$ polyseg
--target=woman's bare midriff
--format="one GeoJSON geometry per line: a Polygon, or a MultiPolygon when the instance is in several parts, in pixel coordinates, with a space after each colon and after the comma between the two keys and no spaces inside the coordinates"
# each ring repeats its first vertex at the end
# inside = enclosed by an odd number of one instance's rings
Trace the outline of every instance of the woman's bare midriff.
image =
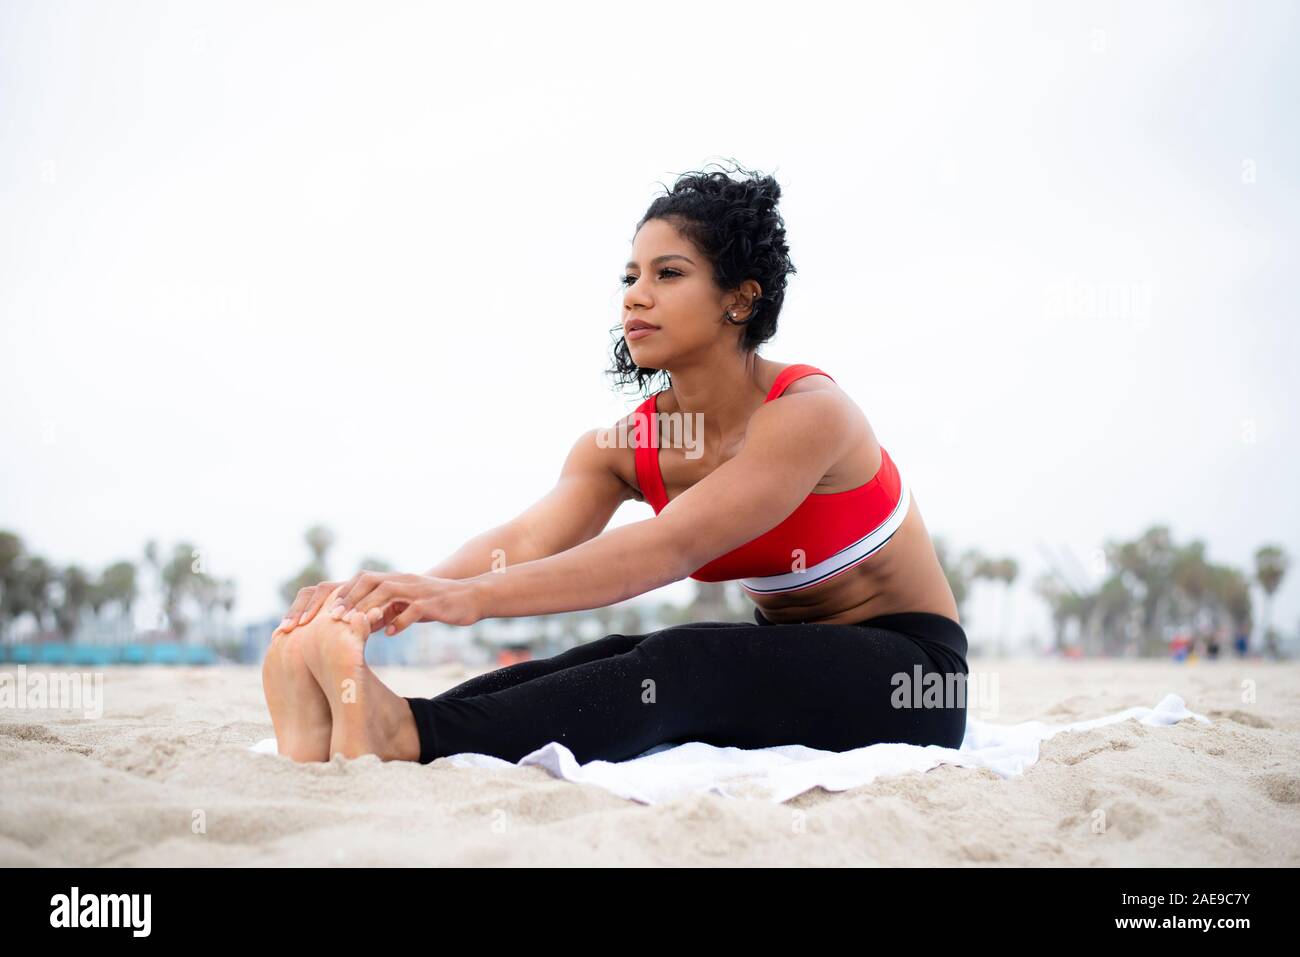
{"type": "MultiPolygon", "coordinates": [[[[928,612],[960,621],[956,603],[913,493],[906,519],[886,544],[860,564],[820,584],[793,592],[765,595],[746,594],[772,623],[855,623],[882,615],[909,612],[928,612]]],[[[863,441],[850,460],[838,464],[813,494],[831,494],[857,487],[871,480],[881,460],[878,442],[864,418],[863,441]]],[[[660,454],[661,469],[670,501],[700,478],[700,462],[688,463],[681,450],[665,449],[660,454]]],[[[835,386],[823,376],[810,376],[793,381],[784,394],[835,386]]],[[[629,452],[619,471],[636,491],[634,460],[629,452]]],[[[660,397],[658,409],[664,414],[675,410],[670,390],[660,397]]],[[[769,372],[769,385],[783,366],[772,362],[769,372]]],[[[737,452],[739,448],[727,450],[724,460],[737,452]]],[[[900,472],[906,469],[906,463],[899,463],[900,472]]],[[[714,458],[706,454],[701,461],[714,458]]]]}
{"type": "Polygon", "coordinates": [[[859,622],[882,615],[906,612],[929,612],[960,621],[954,597],[939,562],[916,500],[913,495],[907,517],[892,537],[881,549],[858,565],[821,584],[794,592],[772,595],[749,595],[765,617],[777,624],[804,622],[837,624],[859,622]]]}

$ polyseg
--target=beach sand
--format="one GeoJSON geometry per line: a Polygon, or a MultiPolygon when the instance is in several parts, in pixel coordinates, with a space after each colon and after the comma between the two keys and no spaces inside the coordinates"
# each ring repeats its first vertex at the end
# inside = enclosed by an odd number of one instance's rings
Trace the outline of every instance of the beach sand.
{"type": "MultiPolygon", "coordinates": [[[[998,722],[1083,720],[1154,703],[1171,691],[1214,723],[1208,727],[1188,719],[1170,727],[1148,727],[1133,720],[1046,740],[1039,761],[1022,775],[1003,780],[989,770],[942,766],[834,794],[817,788],[783,804],[701,795],[647,808],[598,788],[558,780],[536,766],[495,771],[363,758],[310,765],[248,751],[250,745],[273,734],[256,666],[103,669],[103,717],[46,708],[0,706],[0,866],[416,865],[845,865],[1294,866],[1300,863],[1300,664],[1229,660],[1189,663],[970,659],[972,671],[998,675],[998,722]]],[[[375,669],[398,694],[431,696],[477,673],[448,667],[375,669]]]]}

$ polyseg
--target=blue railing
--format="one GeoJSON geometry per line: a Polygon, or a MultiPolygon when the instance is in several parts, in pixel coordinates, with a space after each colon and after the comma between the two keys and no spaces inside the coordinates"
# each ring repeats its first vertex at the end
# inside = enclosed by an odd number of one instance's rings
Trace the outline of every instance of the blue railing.
{"type": "Polygon", "coordinates": [[[103,666],[118,664],[131,664],[206,665],[218,663],[217,655],[210,647],[172,642],[137,642],[115,645],[57,642],[44,642],[36,644],[20,644],[0,647],[0,661],[16,664],[50,665],[103,666]]]}

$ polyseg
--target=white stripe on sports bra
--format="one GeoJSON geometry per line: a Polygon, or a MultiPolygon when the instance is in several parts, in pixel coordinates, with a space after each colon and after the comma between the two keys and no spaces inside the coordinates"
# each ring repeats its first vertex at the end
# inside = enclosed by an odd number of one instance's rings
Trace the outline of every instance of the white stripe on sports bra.
{"type": "Polygon", "coordinates": [[[910,492],[906,480],[900,475],[901,488],[899,502],[888,518],[865,536],[826,559],[800,571],[741,580],[742,587],[751,592],[761,594],[795,591],[815,585],[859,563],[881,548],[899,528],[906,517],[910,503],[910,492]]]}

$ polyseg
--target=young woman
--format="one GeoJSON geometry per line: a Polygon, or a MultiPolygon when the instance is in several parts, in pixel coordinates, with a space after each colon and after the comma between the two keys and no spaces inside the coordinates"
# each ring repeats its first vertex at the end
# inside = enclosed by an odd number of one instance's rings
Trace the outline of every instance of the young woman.
{"type": "Polygon", "coordinates": [[[915,498],[859,408],[826,372],[809,365],[779,363],[756,354],[776,330],[791,264],[775,179],[738,169],[741,180],[722,172],[687,174],[653,203],[636,228],[628,263],[613,373],[621,384],[669,373],[669,383],[609,430],[590,430],[572,445],[555,488],[514,520],[477,536],[423,575],[363,573],[346,582],[326,582],[303,590],[274,634],[262,673],[279,751],[303,762],[366,754],[425,763],[463,751],[516,760],[554,740],[566,745],[579,761],[629,759],[661,743],[692,741],[745,748],[792,744],[840,752],[884,741],[959,747],[965,732],[966,635],[915,498]],[[526,616],[595,608],[631,598],[688,576],[704,581],[738,580],[756,606],[753,622],[704,621],[637,635],[614,634],[553,656],[496,669],[430,699],[399,697],[366,668],[363,644],[375,630],[395,634],[417,620],[468,625],[485,618],[526,616]],[[619,505],[630,498],[652,505],[654,517],[603,532],[619,505]]]}

